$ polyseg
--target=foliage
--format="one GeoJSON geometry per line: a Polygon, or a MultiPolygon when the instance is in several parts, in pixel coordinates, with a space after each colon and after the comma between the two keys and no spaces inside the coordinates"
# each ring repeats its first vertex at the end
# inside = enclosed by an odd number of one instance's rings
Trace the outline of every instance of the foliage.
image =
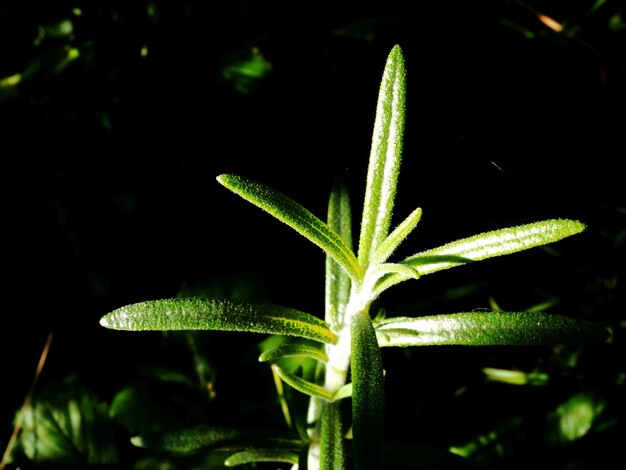
{"type": "Polygon", "coordinates": [[[273,362],[272,371],[289,386],[311,397],[307,417],[294,417],[306,430],[299,435],[271,438],[274,431],[205,427],[167,431],[156,437],[141,434],[132,440],[138,446],[183,451],[211,448],[231,451],[223,465],[232,466],[255,462],[285,462],[308,468],[382,468],[384,457],[384,372],[380,346],[452,345],[559,344],[606,341],[607,329],[593,323],[535,312],[462,313],[421,317],[371,318],[370,306],[383,291],[398,283],[451,267],[519,251],[557,241],[584,230],[584,224],[571,220],[549,220],[483,233],[411,256],[398,263],[389,262],[388,258],[416,226],[422,212],[418,209],[389,234],[401,158],[405,115],[405,69],[402,51],[397,45],[389,54],[380,89],[357,256],[351,249],[351,211],[347,192],[340,179],[330,198],[328,225],[290,198],[260,183],[233,175],[220,175],[217,181],[293,228],[327,253],[326,293],[327,303],[324,321],[306,313],[273,304],[217,298],[179,298],[142,302],[117,309],[101,318],[102,326],[120,330],[222,330],[296,336],[321,343],[317,350],[308,343],[294,342],[261,354],[261,360],[273,362]],[[313,382],[284,370],[278,365],[282,354],[292,357],[318,360],[322,367],[313,382]],[[351,413],[342,417],[341,401],[349,399],[352,403],[351,413]]]}
{"type": "MultiPolygon", "coordinates": [[[[101,313],[148,299],[191,297],[287,306],[321,319],[324,306],[318,249],[225,195],[209,175],[223,175],[226,183],[251,180],[237,175],[245,173],[284,190],[317,215],[330,189],[332,211],[322,220],[353,247],[349,194],[360,195],[372,101],[382,56],[396,43],[402,43],[410,74],[402,179],[386,237],[375,254],[392,270],[379,279],[370,311],[379,344],[393,343],[380,350],[385,395],[383,457],[388,468],[526,468],[541,461],[551,468],[610,468],[620,457],[625,411],[623,256],[625,211],[616,149],[621,148],[625,84],[623,6],[612,0],[555,5],[544,2],[436,2],[419,7],[390,1],[376,7],[336,4],[297,5],[144,1],[75,3],[28,0],[0,6],[0,111],[5,173],[13,184],[5,185],[6,246],[17,255],[6,260],[5,292],[21,302],[6,315],[0,346],[7,361],[2,442],[10,449],[11,418],[23,397],[41,337],[54,330],[55,340],[36,394],[22,416],[54,409],[57,416],[74,416],[75,429],[85,429],[83,442],[51,435],[47,420],[23,421],[10,460],[21,468],[66,468],[78,460],[130,468],[220,468],[233,451],[212,444],[193,451],[134,447],[128,436],[157,437],[180,430],[264,429],[269,437],[298,437],[281,455],[291,461],[308,441],[309,394],[329,395],[320,385],[328,346],[309,338],[195,330],[122,334],[97,328],[101,313]],[[607,325],[614,332],[610,343],[579,345],[575,327],[571,344],[466,347],[462,342],[477,339],[470,326],[482,316],[506,312],[568,321],[561,313],[607,325]],[[570,240],[519,253],[506,270],[500,260],[469,264],[463,255],[432,263],[432,248],[456,234],[474,256],[471,233],[529,226],[528,220],[554,221],[556,216],[585,222],[585,231],[570,240]],[[46,462],[32,453],[33,448],[59,450],[46,462]],[[391,261],[407,260],[416,253],[416,265],[397,267],[391,261]],[[443,336],[429,330],[437,322],[450,327],[443,336]],[[450,345],[410,347],[420,339],[450,345]],[[93,427],[106,428],[101,439],[91,439],[93,427]],[[66,374],[74,391],[61,394],[66,374]],[[331,174],[346,175],[331,188],[331,174]],[[412,238],[398,247],[393,240],[412,238]]],[[[338,436],[353,438],[349,420],[353,389],[348,382],[322,410],[320,435],[329,436],[324,454],[338,466],[353,455],[338,436]]],[[[326,295],[326,309],[347,301],[350,278],[329,256],[326,295]]],[[[249,454],[250,444],[231,462],[280,457],[270,450],[249,454]]],[[[338,251],[343,262],[352,263],[349,253],[338,251]]],[[[503,344],[520,333],[506,331],[503,344]]]]}

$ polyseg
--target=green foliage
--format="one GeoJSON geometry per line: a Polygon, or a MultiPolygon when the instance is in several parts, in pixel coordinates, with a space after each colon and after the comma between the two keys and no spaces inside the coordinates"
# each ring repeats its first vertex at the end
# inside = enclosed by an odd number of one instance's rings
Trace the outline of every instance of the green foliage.
{"type": "MultiPolygon", "coordinates": [[[[295,336],[325,344],[325,351],[309,343],[297,342],[280,343],[264,349],[258,360],[271,363],[273,373],[296,391],[311,398],[306,423],[298,426],[300,436],[272,437],[272,430],[257,431],[203,426],[136,436],[132,441],[138,446],[185,452],[207,447],[231,452],[223,463],[227,466],[273,461],[298,464],[302,450],[306,450],[308,469],[380,469],[384,462],[385,382],[381,346],[452,345],[560,345],[607,341],[608,335],[605,327],[590,322],[542,312],[468,312],[430,316],[385,318],[384,314],[371,318],[370,307],[382,292],[402,281],[472,262],[521,251],[555,242],[583,231],[586,225],[576,220],[552,219],[486,232],[413,255],[398,263],[386,261],[416,227],[422,215],[422,209],[416,209],[389,234],[397,187],[404,134],[406,73],[403,55],[399,46],[394,46],[388,57],[380,88],[357,255],[352,251],[351,208],[345,183],[338,178],[333,185],[328,207],[328,223],[323,222],[289,197],[256,181],[230,174],[219,175],[218,181],[233,192],[266,211],[304,236],[326,252],[326,296],[325,321],[300,311],[271,304],[221,298],[184,298],[149,301],[123,307],[102,317],[101,324],[105,327],[124,330],[221,330],[295,336]],[[317,361],[318,366],[312,376],[305,377],[298,361],[317,361]],[[341,403],[349,398],[352,411],[346,416],[341,403]],[[280,364],[287,359],[292,361],[287,369],[280,364]],[[352,440],[351,452],[347,451],[348,437],[352,440]]],[[[586,432],[591,419],[586,415],[564,431],[566,438],[586,432]]],[[[290,398],[281,392],[282,384],[278,380],[277,385],[286,421],[291,422],[290,398]]],[[[574,404],[558,411],[564,423],[571,414],[581,415],[582,407],[574,404]]],[[[469,451],[456,449],[456,454],[469,455],[469,451]]]]}
{"type": "Polygon", "coordinates": [[[101,325],[109,328],[121,330],[210,330],[243,331],[292,335],[330,343],[335,342],[337,338],[328,328],[326,323],[311,315],[292,309],[269,304],[238,301],[231,299],[213,299],[180,298],[158,301],[149,301],[127,306],[110,313],[101,319],[101,325]]]}
{"type": "Polygon", "coordinates": [[[34,464],[42,468],[57,469],[79,469],[83,468],[112,469],[118,468],[118,455],[113,425],[108,417],[108,407],[90,390],[81,385],[77,379],[73,378],[57,384],[51,384],[41,389],[24,411],[22,428],[19,438],[19,452],[34,464]]]}
{"type": "Polygon", "coordinates": [[[65,409],[57,379],[75,373],[73,401],[86,409],[80,426],[91,443],[96,426],[116,428],[101,450],[117,448],[117,469],[223,469],[226,463],[261,469],[290,469],[298,454],[298,468],[352,468],[355,462],[352,405],[362,395],[352,373],[352,314],[359,309],[374,329],[384,367],[385,405],[382,464],[386,470],[483,468],[515,470],[540,465],[557,470],[612,468],[620,459],[626,420],[625,316],[623,254],[626,239],[623,176],[615,150],[623,147],[626,17],[622,1],[552,2],[425,2],[416,15],[410,2],[380,2],[376,7],[328,2],[281,4],[245,2],[4,2],[0,10],[0,117],[4,155],[7,249],[5,293],[22,302],[6,316],[0,343],[5,361],[2,443],[11,468],[71,468],[78,454],[67,432],[46,432],[41,411],[40,400],[57,396],[55,417],[65,409]],[[320,331],[333,333],[336,343],[296,335],[299,327],[278,332],[269,317],[250,331],[245,315],[229,323],[202,306],[191,327],[233,327],[233,331],[170,330],[125,334],[97,328],[98,317],[126,303],[170,297],[286,305],[324,321],[320,331]],[[244,174],[275,187],[305,206],[289,213],[287,204],[268,207],[279,216],[303,217],[288,224],[306,237],[289,237],[284,226],[252,207],[237,209],[237,200],[211,181],[214,176],[244,174]],[[281,431],[298,446],[244,439],[235,450],[216,444],[177,449],[132,446],[131,440],[199,429],[249,430],[251,426],[268,436],[281,431]],[[57,339],[32,399],[14,425],[11,421],[32,376],[33,352],[50,329],[57,339]],[[379,62],[397,41],[401,43],[381,87],[378,118],[373,122],[379,62]],[[55,450],[46,462],[21,445],[33,437],[32,415],[37,417],[37,451],[55,450]],[[402,102],[408,84],[407,131],[390,123],[404,121],[403,104],[386,95],[394,86],[402,102]],[[369,124],[375,127],[369,168],[364,162],[369,124]],[[524,238],[532,249],[504,261],[499,255],[518,252],[524,238]],[[88,391],[103,413],[83,401],[78,390],[88,391]],[[267,284],[261,286],[243,270],[258,273],[267,284]],[[326,253],[325,287],[321,281],[321,257],[326,253]],[[365,192],[372,208],[361,213],[365,192]],[[305,238],[320,244],[301,247],[305,238]],[[329,189],[328,214],[322,208],[329,189]]]}

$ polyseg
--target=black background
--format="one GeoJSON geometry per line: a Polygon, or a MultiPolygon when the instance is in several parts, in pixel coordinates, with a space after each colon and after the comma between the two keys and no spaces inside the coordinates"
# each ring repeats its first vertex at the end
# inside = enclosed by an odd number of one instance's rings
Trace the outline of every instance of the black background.
{"type": "MultiPolygon", "coordinates": [[[[107,399],[132,372],[132,365],[156,353],[154,336],[110,332],[97,325],[102,314],[130,302],[174,296],[185,281],[248,272],[259,276],[275,302],[320,315],[323,308],[323,252],[300,236],[220,186],[214,178],[224,172],[239,173],[274,186],[323,219],[332,177],[343,172],[351,190],[356,231],[359,220],[378,88],[386,56],[396,43],[403,48],[408,73],[405,148],[394,221],[398,222],[418,205],[424,211],[421,223],[397,255],[406,255],[478,232],[546,218],[575,218],[588,224],[589,230],[558,245],[562,257],[557,260],[540,251],[443,273],[387,295],[391,306],[421,301],[447,289],[477,280],[489,286],[459,303],[432,305],[420,314],[487,307],[490,294],[513,311],[538,303],[546,290],[562,299],[556,311],[617,325],[624,316],[620,289],[605,287],[611,278],[624,282],[618,234],[624,230],[623,172],[626,90],[624,26],[610,28],[611,17],[625,14],[611,0],[592,13],[593,1],[562,5],[498,1],[384,2],[370,6],[359,3],[193,2],[57,2],[23,1],[0,5],[0,77],[36,70],[17,86],[0,90],[0,145],[3,182],[4,281],[1,350],[4,363],[2,433],[9,436],[12,416],[26,393],[45,337],[51,330],[56,334],[42,380],[51,381],[77,371],[107,399]],[[248,93],[240,93],[223,74],[224,66],[256,46],[271,65],[271,72],[248,93]],[[34,44],[40,27],[71,18],[74,33],[34,44]],[[81,56],[59,72],[54,72],[55,52],[77,47],[81,56]],[[534,8],[563,22],[567,30],[557,34],[539,22],[534,8]]],[[[466,384],[486,362],[508,364],[519,360],[516,352],[425,352],[385,352],[396,368],[421,366],[419,381],[440,383],[412,398],[423,404],[466,384]]],[[[257,340],[244,335],[219,339],[238,352],[257,340]]],[[[429,437],[446,441],[438,433],[461,439],[447,423],[429,437]]],[[[611,379],[624,365],[607,365],[611,379]]],[[[546,352],[530,352],[529,364],[546,352]]],[[[413,379],[400,379],[409,388],[413,379]]]]}

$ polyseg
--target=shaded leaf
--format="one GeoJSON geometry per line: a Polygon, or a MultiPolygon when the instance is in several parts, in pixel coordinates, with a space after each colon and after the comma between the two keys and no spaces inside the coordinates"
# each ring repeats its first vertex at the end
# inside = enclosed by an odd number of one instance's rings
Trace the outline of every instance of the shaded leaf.
{"type": "Polygon", "coordinates": [[[293,309],[265,303],[257,303],[226,299],[178,298],[140,302],[120,308],[102,317],[99,324],[112,329],[138,331],[143,330],[216,330],[292,335],[329,343],[336,343],[336,337],[329,329],[325,322],[309,314],[293,309]]]}
{"type": "Polygon", "coordinates": [[[274,361],[283,357],[303,357],[312,358],[322,362],[327,362],[328,358],[325,352],[315,346],[301,343],[286,343],[288,344],[283,344],[263,352],[259,357],[259,361],[262,362],[274,361]]]}
{"type": "Polygon", "coordinates": [[[320,451],[321,455],[320,470],[342,470],[346,469],[342,419],[340,405],[337,401],[325,405],[322,411],[322,415],[320,437],[320,451]]]}
{"type": "Polygon", "coordinates": [[[450,447],[450,452],[465,458],[472,457],[490,448],[495,448],[492,452],[497,453],[498,457],[502,458],[502,449],[506,447],[509,454],[510,452],[510,443],[511,435],[520,432],[524,425],[524,419],[520,417],[515,416],[502,423],[498,424],[495,428],[490,430],[488,433],[479,435],[464,444],[450,447]]]}
{"type": "Polygon", "coordinates": [[[384,374],[381,355],[376,336],[372,323],[367,315],[357,312],[352,318],[351,329],[352,333],[351,356],[352,392],[352,408],[353,454],[356,470],[382,468],[382,455],[384,416],[384,374]]]}
{"type": "Polygon", "coordinates": [[[283,381],[295,389],[307,395],[323,399],[329,401],[333,400],[333,394],[320,385],[307,381],[299,377],[284,370],[276,364],[272,364],[272,369],[283,381]]]}
{"type": "MultiPolygon", "coordinates": [[[[327,255],[325,269],[325,319],[331,325],[338,328],[343,321],[344,311],[349,299],[351,284],[350,278],[331,256],[327,255]]],[[[351,206],[348,191],[343,178],[337,177],[334,181],[328,206],[328,213],[327,217],[328,225],[334,232],[338,234],[348,247],[352,248],[352,223],[351,206]]]]}
{"type": "Polygon", "coordinates": [[[421,208],[417,208],[401,223],[398,226],[380,245],[376,250],[373,260],[377,263],[382,263],[386,261],[402,242],[412,231],[414,229],[421,218],[422,212],[421,208]]]}
{"type": "Polygon", "coordinates": [[[262,81],[271,72],[272,66],[257,47],[254,47],[249,50],[240,50],[233,54],[222,67],[221,71],[223,78],[231,82],[236,90],[243,94],[249,94],[256,90],[262,81]]]}
{"type": "Polygon", "coordinates": [[[93,392],[78,383],[75,378],[58,384],[53,384],[41,389],[29,406],[25,408],[19,440],[20,448],[32,464],[45,468],[60,469],[105,468],[117,468],[118,456],[112,423],[109,418],[106,404],[99,401],[93,392]]]}

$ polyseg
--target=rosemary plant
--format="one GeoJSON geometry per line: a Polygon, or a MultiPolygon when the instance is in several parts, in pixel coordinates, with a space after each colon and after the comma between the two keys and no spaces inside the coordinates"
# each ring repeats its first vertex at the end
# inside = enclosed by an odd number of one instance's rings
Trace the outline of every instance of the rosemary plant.
{"type": "Polygon", "coordinates": [[[431,345],[528,345],[576,343],[605,340],[607,331],[602,327],[589,322],[553,314],[533,312],[465,312],[430,316],[386,318],[371,311],[372,304],[383,292],[397,284],[450,268],[555,242],[585,230],[584,224],[576,220],[552,219],[483,233],[420,252],[399,261],[390,261],[395,250],[418,224],[422,211],[418,207],[391,231],[391,224],[401,160],[405,117],[405,65],[401,47],[395,46],[388,56],[379,92],[357,252],[353,251],[351,206],[345,183],[337,178],[331,190],[326,223],[289,197],[261,183],[234,174],[221,174],[216,180],[228,189],[282,221],[321,248],[326,254],[325,305],[324,318],[284,306],[221,298],[180,298],[148,301],[122,307],[102,317],[101,326],[122,330],[222,330],[291,336],[294,340],[264,352],[258,360],[271,364],[271,371],[289,386],[310,397],[307,415],[301,419],[305,424],[300,431],[286,434],[279,431],[205,426],[154,435],[141,435],[131,438],[135,445],[175,450],[190,450],[205,447],[231,451],[223,464],[233,466],[254,462],[286,462],[296,469],[378,469],[384,466],[384,368],[380,348],[431,345]],[[311,379],[280,367],[280,360],[286,356],[318,360],[317,374],[311,379]]]}

